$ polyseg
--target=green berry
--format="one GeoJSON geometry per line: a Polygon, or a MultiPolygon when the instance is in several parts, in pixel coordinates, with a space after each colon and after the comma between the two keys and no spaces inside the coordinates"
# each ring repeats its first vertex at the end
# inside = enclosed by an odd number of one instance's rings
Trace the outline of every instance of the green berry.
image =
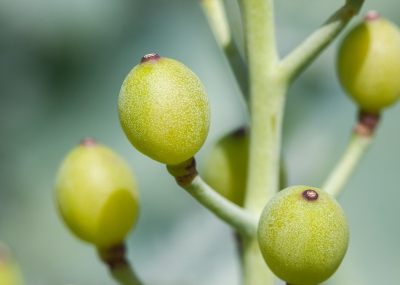
{"type": "Polygon", "coordinates": [[[344,39],[340,47],[338,55],[338,72],[339,78],[342,84],[351,97],[356,101],[362,111],[369,113],[377,113],[382,109],[392,104],[397,101],[400,95],[400,33],[399,28],[392,23],[382,18],[375,11],[368,12],[363,22],[354,27],[344,39]]]}
{"type": "Polygon", "coordinates": [[[348,225],[344,212],[334,198],[320,189],[307,186],[292,186],[277,193],[266,206],[261,216],[258,231],[258,238],[261,251],[268,266],[278,277],[290,284],[303,285],[312,285],[321,283],[330,277],[336,270],[340,264],[347,249],[349,237],[348,225]]]}
{"type": "Polygon", "coordinates": [[[135,180],[128,166],[115,152],[91,139],[85,139],[82,143],[73,149],[65,158],[59,170],[56,182],[56,197],[59,210],[63,219],[72,232],[81,239],[93,244],[100,248],[108,248],[122,243],[125,237],[136,221],[138,209],[138,202],[136,184],[135,180]]]}
{"type": "Polygon", "coordinates": [[[204,181],[220,194],[226,198],[240,206],[242,206],[244,202],[244,197],[247,178],[248,152],[249,137],[246,129],[242,128],[221,138],[215,145],[209,154],[205,162],[203,175],[204,181]]]}
{"type": "Polygon", "coordinates": [[[19,265],[15,259],[9,247],[5,243],[0,242],[0,285],[20,285],[24,284],[22,274],[19,265]]]}
{"type": "Polygon", "coordinates": [[[210,107],[206,91],[197,76],[185,65],[175,60],[161,57],[155,54],[150,54],[143,57],[141,61],[127,76],[121,87],[118,102],[119,119],[126,136],[134,147],[144,154],[157,161],[167,164],[176,165],[191,158],[202,146],[207,136],[210,123],[210,107]]]}

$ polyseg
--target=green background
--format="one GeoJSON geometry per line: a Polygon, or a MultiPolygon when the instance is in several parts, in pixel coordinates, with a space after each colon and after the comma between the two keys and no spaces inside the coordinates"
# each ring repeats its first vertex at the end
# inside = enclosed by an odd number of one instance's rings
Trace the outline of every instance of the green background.
{"type": "MultiPolygon", "coordinates": [[[[142,155],[130,145],[119,126],[116,104],[120,86],[125,76],[140,60],[143,55],[154,52],[183,62],[199,76],[208,91],[212,108],[212,122],[207,142],[196,156],[200,169],[205,154],[219,136],[245,123],[247,119],[241,95],[221,51],[215,42],[198,2],[194,0],[143,0],[139,1],[109,0],[16,0],[1,0],[0,8],[0,239],[12,246],[29,285],[55,285],[59,284],[98,285],[114,284],[103,265],[98,261],[94,248],[71,235],[59,218],[54,205],[53,185],[58,166],[67,152],[85,137],[93,137],[120,153],[130,164],[137,178],[141,201],[140,219],[128,239],[129,257],[145,284],[168,285],[239,285],[239,271],[231,229],[218,220],[178,187],[162,165],[142,155]]],[[[349,250],[340,268],[328,284],[397,284],[400,279],[400,190],[400,124],[400,104],[385,111],[374,143],[339,199],[349,220],[351,234],[349,250]]],[[[338,41],[335,41],[295,83],[290,90],[286,107],[283,149],[289,185],[302,184],[320,186],[346,146],[356,117],[355,105],[342,91],[335,75],[335,58],[338,41]]],[[[342,1],[276,0],[277,37],[281,56],[285,55],[342,5],[342,1]]],[[[373,9],[400,26],[400,1],[366,0],[362,13],[373,9]]],[[[349,26],[360,20],[360,15],[349,26]]]]}

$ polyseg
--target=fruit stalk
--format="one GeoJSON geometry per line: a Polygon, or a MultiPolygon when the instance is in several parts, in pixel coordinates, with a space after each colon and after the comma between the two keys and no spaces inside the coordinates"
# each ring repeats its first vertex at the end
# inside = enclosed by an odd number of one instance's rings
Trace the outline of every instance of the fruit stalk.
{"type": "Polygon", "coordinates": [[[361,113],[357,122],[352,136],[346,149],[338,163],[323,185],[322,189],[336,198],[341,192],[346,183],[349,179],[372,142],[375,129],[379,121],[379,115],[365,113],[361,113]]]}
{"type": "Polygon", "coordinates": [[[193,158],[178,165],[168,165],[167,168],[170,174],[174,176],[179,186],[180,186],[184,189],[200,203],[221,219],[236,229],[242,236],[246,237],[248,236],[253,237],[256,235],[257,227],[257,219],[250,213],[219,194],[213,189],[205,183],[197,173],[194,157],[193,158]]]}
{"type": "Polygon", "coordinates": [[[109,248],[104,249],[98,247],[98,253],[100,258],[109,268],[110,272],[112,276],[116,281],[122,285],[142,285],[142,283],[136,275],[129,263],[126,259],[126,248],[124,244],[122,244],[109,248]]]}
{"type": "Polygon", "coordinates": [[[248,93],[247,68],[241,56],[237,46],[233,40],[224,5],[222,0],[200,0],[203,10],[208,20],[209,24],[218,43],[224,52],[245,100],[248,101],[248,93]]]}
{"type": "Polygon", "coordinates": [[[315,31],[302,43],[285,58],[281,61],[279,69],[283,77],[285,77],[288,82],[292,82],[322,51],[345,27],[351,19],[358,11],[347,5],[345,5],[337,11],[320,27],[315,31]]]}

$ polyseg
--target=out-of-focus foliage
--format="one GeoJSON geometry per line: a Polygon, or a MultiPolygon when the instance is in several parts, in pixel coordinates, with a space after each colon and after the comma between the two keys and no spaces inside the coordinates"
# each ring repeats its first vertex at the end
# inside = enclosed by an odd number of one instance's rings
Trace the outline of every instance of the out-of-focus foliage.
{"type": "MultiPolygon", "coordinates": [[[[243,124],[247,119],[237,87],[223,57],[212,36],[197,0],[150,0],[54,1],[2,0],[0,6],[0,238],[13,247],[29,285],[56,284],[112,284],[105,267],[97,260],[95,249],[73,237],[61,222],[54,206],[54,181],[57,167],[66,153],[84,137],[90,136],[114,149],[128,161],[137,177],[141,200],[141,211],[135,232],[128,239],[129,255],[138,273],[148,284],[227,285],[238,284],[239,276],[234,240],[230,229],[200,206],[177,186],[162,164],[153,161],[134,150],[125,137],[119,125],[117,111],[117,97],[124,77],[140,60],[143,55],[153,52],[181,61],[195,72],[204,84],[210,98],[212,117],[210,132],[205,145],[195,158],[201,166],[205,153],[219,136],[243,124]]],[[[396,284],[398,280],[400,218],[400,193],[395,187],[400,184],[400,153],[398,149],[400,141],[400,104],[385,111],[375,142],[339,200],[349,220],[350,234],[349,250],[340,268],[329,284],[396,284]]],[[[319,187],[346,145],[355,117],[355,106],[343,93],[335,76],[334,66],[337,42],[332,46],[296,81],[290,92],[286,111],[283,150],[289,185],[301,184],[319,187]]],[[[276,0],[277,37],[281,55],[285,55],[341,5],[342,1],[276,0]]],[[[400,2],[393,0],[366,0],[363,12],[376,8],[381,15],[399,25],[400,2]]]]}

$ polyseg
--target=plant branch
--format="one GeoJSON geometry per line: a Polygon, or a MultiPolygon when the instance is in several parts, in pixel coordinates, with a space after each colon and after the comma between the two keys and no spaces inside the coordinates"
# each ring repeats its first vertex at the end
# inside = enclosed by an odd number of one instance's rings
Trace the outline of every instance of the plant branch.
{"type": "Polygon", "coordinates": [[[322,187],[323,190],[335,197],[337,197],[341,192],[344,186],[349,179],[370,145],[372,143],[374,131],[379,120],[379,115],[361,113],[348,146],[340,160],[322,187]]]}
{"type": "Polygon", "coordinates": [[[197,172],[194,158],[192,158],[178,165],[167,165],[167,168],[170,174],[175,177],[177,183],[191,195],[200,203],[221,219],[233,227],[243,236],[256,236],[258,219],[254,215],[233,203],[218,193],[203,181],[197,172]]]}
{"type": "MultiPolygon", "coordinates": [[[[287,86],[277,75],[276,70],[278,58],[275,35],[273,0],[240,0],[241,11],[243,18],[246,46],[246,54],[249,73],[249,91],[251,127],[250,134],[248,179],[246,189],[245,208],[259,216],[267,203],[279,189],[280,155],[283,110],[287,86]]],[[[275,283],[276,278],[266,265],[261,253],[256,237],[244,239],[242,268],[243,268],[244,285],[271,285],[275,283]]]]}
{"type": "Polygon", "coordinates": [[[231,33],[224,5],[222,0],[200,0],[204,12],[208,20],[210,26],[217,41],[224,52],[238,84],[241,91],[247,102],[248,99],[248,74],[247,67],[239,52],[238,48],[233,39],[231,33]]]}
{"type": "Polygon", "coordinates": [[[110,272],[112,276],[116,281],[122,285],[142,285],[139,279],[136,275],[129,263],[126,259],[126,248],[124,244],[120,244],[111,248],[97,248],[98,253],[100,258],[104,263],[108,265],[110,272]]]}
{"type": "Polygon", "coordinates": [[[249,169],[245,207],[259,215],[267,202],[279,190],[279,171],[281,131],[284,97],[286,89],[276,76],[276,69],[278,58],[276,49],[272,0],[240,0],[244,24],[244,29],[246,37],[246,44],[247,60],[249,68],[250,98],[251,123],[250,140],[249,169]]]}
{"type": "Polygon", "coordinates": [[[292,82],[324,49],[343,29],[353,16],[359,12],[354,8],[356,7],[360,8],[363,1],[349,1],[335,13],[319,28],[285,58],[281,62],[279,68],[281,74],[285,77],[288,82],[292,82]],[[353,2],[356,2],[360,5],[358,6],[353,2]]]}

